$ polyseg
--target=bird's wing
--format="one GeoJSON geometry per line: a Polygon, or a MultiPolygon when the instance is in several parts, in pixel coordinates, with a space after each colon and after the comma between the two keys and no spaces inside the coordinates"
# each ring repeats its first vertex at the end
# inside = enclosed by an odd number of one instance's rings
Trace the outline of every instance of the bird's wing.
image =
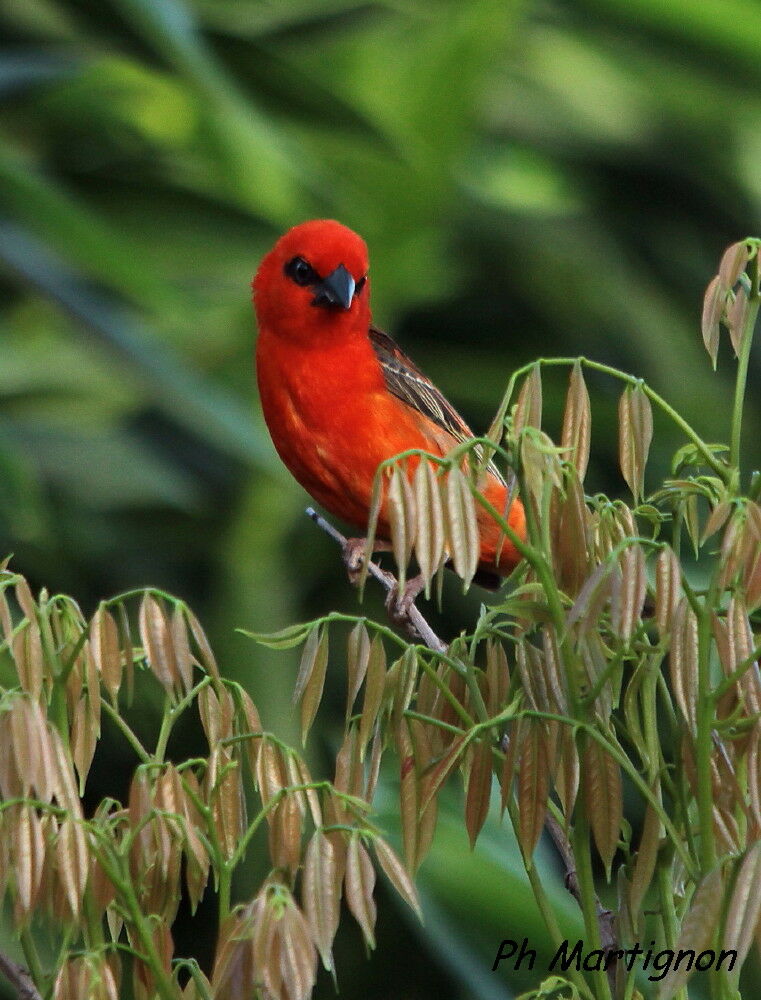
{"type": "MultiPolygon", "coordinates": [[[[369,339],[380,364],[387,389],[401,401],[436,424],[447,432],[458,442],[469,440],[474,436],[467,424],[437,388],[404,353],[390,336],[375,327],[369,326],[369,339]]],[[[489,462],[488,471],[506,486],[506,480],[494,463],[489,462]]],[[[475,453],[480,456],[483,450],[479,447],[475,453]]]]}

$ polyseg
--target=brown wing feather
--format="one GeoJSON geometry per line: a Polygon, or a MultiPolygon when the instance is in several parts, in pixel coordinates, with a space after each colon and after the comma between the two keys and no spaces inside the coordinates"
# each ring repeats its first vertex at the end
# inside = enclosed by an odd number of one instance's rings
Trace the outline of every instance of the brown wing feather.
{"type": "MultiPolygon", "coordinates": [[[[390,336],[372,325],[369,330],[370,341],[380,364],[388,390],[404,403],[431,420],[450,434],[459,442],[466,441],[474,436],[467,424],[437,388],[404,353],[390,336]]],[[[491,461],[488,467],[491,474],[507,485],[503,476],[491,461]]]]}

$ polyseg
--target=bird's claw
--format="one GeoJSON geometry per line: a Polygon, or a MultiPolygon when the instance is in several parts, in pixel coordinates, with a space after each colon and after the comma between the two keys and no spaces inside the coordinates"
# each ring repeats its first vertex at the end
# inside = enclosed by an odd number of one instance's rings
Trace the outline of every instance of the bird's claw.
{"type": "Polygon", "coordinates": [[[348,538],[342,548],[343,559],[346,567],[350,582],[354,585],[358,585],[365,558],[366,539],[362,538],[348,538]]]}
{"type": "Polygon", "coordinates": [[[410,618],[410,612],[419,593],[423,590],[425,583],[423,575],[419,574],[406,582],[405,587],[400,591],[397,583],[388,592],[385,603],[388,614],[392,621],[398,625],[408,625],[410,618]]]}

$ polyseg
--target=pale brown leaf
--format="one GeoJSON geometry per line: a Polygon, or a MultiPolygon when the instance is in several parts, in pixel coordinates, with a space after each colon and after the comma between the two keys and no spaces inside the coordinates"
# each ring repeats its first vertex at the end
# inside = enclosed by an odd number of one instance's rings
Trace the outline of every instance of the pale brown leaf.
{"type": "Polygon", "coordinates": [[[644,490],[644,475],[653,431],[652,414],[650,403],[641,385],[627,386],[622,395],[619,406],[619,458],[622,474],[636,501],[640,499],[644,490]]]}
{"type": "Polygon", "coordinates": [[[380,635],[376,634],[371,644],[369,653],[362,710],[359,727],[360,760],[364,758],[364,752],[374,727],[382,701],[386,677],[386,655],[380,635]]]}
{"type": "Polygon", "coordinates": [[[404,853],[408,869],[414,873],[419,855],[419,828],[420,818],[423,814],[420,804],[421,790],[416,765],[413,745],[406,720],[398,729],[397,736],[400,764],[400,815],[404,853]]]}
{"type": "Polygon", "coordinates": [[[608,751],[595,740],[590,739],[584,755],[584,770],[583,781],[585,806],[597,849],[605,867],[609,879],[613,857],[617,848],[623,816],[623,795],[620,766],[608,751]]]}
{"type": "Polygon", "coordinates": [[[181,681],[173,644],[171,632],[164,609],[157,599],[149,593],[145,593],[140,605],[139,620],[140,635],[150,668],[167,692],[173,694],[179,689],[181,681]]]}
{"type": "Polygon", "coordinates": [[[576,360],[571,371],[561,434],[561,447],[567,450],[566,458],[576,469],[579,481],[583,482],[588,464],[590,450],[591,430],[591,412],[590,401],[580,362],[576,360]]]}
{"type": "Polygon", "coordinates": [[[103,680],[104,685],[113,703],[116,703],[122,678],[123,664],[118,631],[115,619],[102,601],[92,619],[90,630],[90,646],[97,669],[103,680]]]}
{"type": "Polygon", "coordinates": [[[447,779],[459,762],[462,755],[468,744],[467,736],[457,736],[432,768],[426,774],[422,782],[420,810],[421,814],[425,812],[447,779]]]}
{"type": "MultiPolygon", "coordinates": [[[[630,905],[633,920],[637,921],[641,907],[652,881],[655,870],[661,834],[661,821],[652,804],[648,802],[645,811],[643,826],[632,878],[630,894],[630,905]]],[[[656,794],[656,789],[650,789],[656,794]]]]}
{"type": "Polygon", "coordinates": [[[471,760],[466,793],[465,810],[465,818],[471,849],[475,846],[478,835],[487,817],[489,806],[493,772],[491,747],[488,740],[482,740],[473,746],[471,752],[471,760]]]}
{"type": "Polygon", "coordinates": [[[672,689],[678,705],[692,732],[696,730],[697,695],[698,675],[698,624],[696,616],[687,602],[686,598],[681,598],[673,619],[673,629],[669,662],[672,689]]]}
{"type": "Polygon", "coordinates": [[[660,636],[664,637],[670,633],[672,629],[674,615],[679,602],[681,591],[681,566],[671,546],[665,545],[660,551],[656,560],[655,573],[655,618],[660,636]]]}
{"type": "MultiPolygon", "coordinates": [[[[542,830],[546,813],[550,770],[547,752],[546,736],[541,722],[533,719],[528,721],[521,744],[515,748],[518,755],[518,787],[517,800],[519,815],[518,839],[525,858],[531,858],[542,830]]],[[[503,803],[505,800],[505,781],[503,777],[503,803]]]]}
{"type": "Polygon", "coordinates": [[[308,922],[299,908],[292,902],[284,908],[278,927],[278,946],[280,969],[280,976],[284,989],[283,995],[290,1000],[308,1000],[312,993],[317,971],[317,952],[311,938],[308,922]]]}
{"type": "Polygon", "coordinates": [[[332,944],[338,927],[340,915],[340,883],[337,883],[337,868],[334,846],[321,830],[317,829],[310,839],[306,852],[301,897],[305,913],[311,929],[313,939],[317,947],[324,966],[329,971],[333,970],[332,944]]]}
{"type": "Polygon", "coordinates": [[[474,500],[467,476],[457,467],[453,465],[447,476],[446,495],[447,533],[453,566],[467,589],[475,573],[480,553],[480,541],[474,500]]]}
{"type": "Polygon", "coordinates": [[[399,894],[415,912],[419,919],[423,918],[416,889],[412,880],[396,854],[387,842],[381,836],[376,836],[373,840],[373,845],[379,864],[391,883],[399,894]]]}
{"type": "Polygon", "coordinates": [[[353,706],[366,674],[369,660],[370,646],[370,640],[367,630],[363,621],[358,621],[350,632],[347,643],[347,663],[348,685],[346,713],[347,721],[352,712],[353,706]]]}
{"type": "Polygon", "coordinates": [[[183,693],[187,693],[193,688],[193,671],[194,659],[191,652],[186,620],[181,607],[176,604],[171,619],[171,634],[174,654],[183,693]]]}
{"type": "Polygon", "coordinates": [[[71,913],[76,920],[79,916],[82,900],[89,873],[89,862],[86,841],[82,827],[67,816],[60,825],[56,849],[56,862],[66,894],[71,913]]]}
{"type": "Polygon", "coordinates": [[[542,416],[542,386],[541,371],[539,365],[535,365],[526,377],[520,391],[513,415],[513,430],[516,437],[520,434],[521,430],[528,426],[540,429],[542,416]]]}
{"type": "MultiPolygon", "coordinates": [[[[721,872],[718,868],[707,874],[696,891],[684,920],[674,951],[691,950],[698,954],[710,948],[719,918],[723,900],[723,889],[721,872]]],[[[661,982],[658,994],[659,1000],[670,1000],[685,985],[695,968],[684,961],[676,968],[671,969],[661,982]]]]}
{"type": "Polygon", "coordinates": [[[199,621],[191,609],[185,606],[184,613],[190,626],[193,637],[200,654],[200,658],[201,666],[213,677],[218,680],[220,675],[216,661],[207,637],[199,621]]]}
{"type": "Polygon", "coordinates": [[[740,275],[744,272],[750,256],[750,248],[747,241],[739,241],[727,247],[722,257],[719,267],[718,276],[725,288],[731,289],[736,283],[740,275]]]}
{"type": "Polygon", "coordinates": [[[640,619],[645,598],[647,581],[644,553],[640,545],[632,543],[622,552],[619,558],[620,577],[614,591],[611,606],[611,625],[613,630],[624,643],[628,644],[633,636],[640,619]]]}
{"type": "Polygon", "coordinates": [[[325,681],[328,658],[328,634],[327,629],[322,629],[319,640],[303,690],[303,695],[301,701],[301,733],[302,743],[306,741],[306,737],[315,717],[321,701],[325,681]]]}
{"type": "Polygon", "coordinates": [[[361,841],[358,833],[354,833],[349,840],[346,862],[345,881],[345,894],[348,907],[361,928],[366,944],[371,949],[375,947],[374,931],[376,918],[376,906],[373,896],[375,881],[375,872],[370,858],[361,841]]]}
{"type": "Polygon", "coordinates": [[[717,274],[708,285],[704,296],[701,321],[701,328],[704,344],[711,360],[713,369],[716,369],[718,351],[720,336],[720,324],[724,311],[727,295],[727,286],[722,282],[721,277],[717,274]]]}
{"type": "Polygon", "coordinates": [[[445,536],[444,513],[439,482],[431,462],[421,457],[415,472],[413,482],[414,494],[418,520],[415,542],[415,553],[419,568],[425,582],[425,594],[429,594],[431,581],[444,559],[446,540],[445,536]]]}
{"type": "Polygon", "coordinates": [[[414,495],[405,471],[398,463],[391,468],[387,494],[386,510],[390,528],[392,547],[398,571],[400,587],[404,585],[406,569],[409,563],[415,541],[417,518],[425,516],[426,512],[416,512],[414,495]]]}
{"type": "Polygon", "coordinates": [[[749,310],[749,300],[745,288],[739,286],[729,297],[725,318],[735,356],[739,358],[745,337],[748,333],[747,324],[747,318],[749,310]]]}

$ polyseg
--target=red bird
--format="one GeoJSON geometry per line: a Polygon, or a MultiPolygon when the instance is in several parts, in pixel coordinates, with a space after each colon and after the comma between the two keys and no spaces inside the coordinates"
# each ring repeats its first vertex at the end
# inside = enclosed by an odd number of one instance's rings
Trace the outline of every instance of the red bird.
{"type": "MultiPolygon", "coordinates": [[[[376,470],[381,462],[411,448],[443,456],[459,443],[474,436],[467,425],[439,391],[389,337],[371,324],[367,246],[357,234],[334,220],[312,220],[288,230],[264,258],[252,283],[259,331],[256,354],[258,384],[265,420],[278,453],[298,482],[329,512],[366,531],[376,470]]],[[[493,587],[515,566],[521,557],[487,512],[478,506],[481,547],[477,581],[493,587]]],[[[488,465],[482,493],[498,511],[509,510],[509,524],[519,537],[526,537],[522,503],[510,497],[507,483],[493,464],[488,465]]],[[[378,549],[390,537],[389,525],[382,509],[377,526],[378,549]]]]}

